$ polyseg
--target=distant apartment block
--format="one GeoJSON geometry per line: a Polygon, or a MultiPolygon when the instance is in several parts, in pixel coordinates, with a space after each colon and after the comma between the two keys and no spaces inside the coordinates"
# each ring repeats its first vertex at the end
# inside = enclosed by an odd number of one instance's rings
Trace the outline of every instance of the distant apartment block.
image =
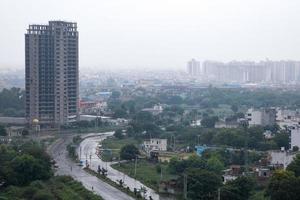
{"type": "Polygon", "coordinates": [[[275,125],[276,121],[276,109],[271,108],[261,109],[257,109],[251,108],[250,110],[249,108],[246,114],[246,117],[250,126],[257,126],[259,125],[264,126],[271,125],[275,125]]]}
{"type": "Polygon", "coordinates": [[[78,38],[77,23],[61,21],[49,21],[48,25],[30,25],[25,36],[25,71],[26,105],[26,117],[27,123],[32,124],[34,119],[38,119],[41,127],[57,127],[77,119],[79,102],[78,62],[78,38]]]}
{"type": "Polygon", "coordinates": [[[209,61],[205,61],[202,65],[203,73],[208,79],[213,80],[220,82],[227,82],[250,83],[263,83],[286,84],[295,83],[300,82],[300,61],[275,61],[265,60],[267,61],[256,62],[246,61],[240,62],[234,61],[226,63],[221,62],[209,61]]]}
{"type": "Polygon", "coordinates": [[[190,60],[187,64],[187,71],[189,75],[196,76],[200,74],[201,72],[200,62],[194,59],[190,60]]]}

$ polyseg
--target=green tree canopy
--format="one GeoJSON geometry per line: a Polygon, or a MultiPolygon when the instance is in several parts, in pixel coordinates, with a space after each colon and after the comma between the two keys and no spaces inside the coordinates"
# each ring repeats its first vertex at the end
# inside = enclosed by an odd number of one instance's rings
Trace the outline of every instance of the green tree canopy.
{"type": "Polygon", "coordinates": [[[189,199],[208,200],[212,200],[216,198],[218,189],[222,184],[222,182],[221,177],[212,172],[203,169],[189,168],[186,173],[187,177],[187,196],[189,199]]]}
{"type": "Polygon", "coordinates": [[[126,160],[130,160],[134,159],[139,155],[139,151],[137,147],[132,144],[130,144],[123,146],[121,149],[120,154],[120,158],[126,160]]]}
{"type": "Polygon", "coordinates": [[[6,136],[7,134],[7,132],[4,126],[2,125],[0,125],[0,136],[6,136]]]}
{"type": "Polygon", "coordinates": [[[294,172],[295,176],[298,177],[300,176],[300,154],[297,154],[296,157],[294,157],[293,161],[287,166],[287,170],[294,172]]]}
{"type": "Polygon", "coordinates": [[[254,179],[250,177],[242,176],[243,177],[238,177],[238,178],[225,184],[221,189],[220,194],[221,192],[221,199],[224,200],[245,200],[249,198],[251,194],[251,191],[254,189],[255,183],[254,179]]]}
{"type": "Polygon", "coordinates": [[[299,178],[295,177],[293,172],[289,171],[280,170],[276,171],[275,172],[271,178],[267,187],[266,193],[270,198],[272,200],[286,200],[284,199],[291,200],[299,200],[300,198],[300,183],[299,178]]]}

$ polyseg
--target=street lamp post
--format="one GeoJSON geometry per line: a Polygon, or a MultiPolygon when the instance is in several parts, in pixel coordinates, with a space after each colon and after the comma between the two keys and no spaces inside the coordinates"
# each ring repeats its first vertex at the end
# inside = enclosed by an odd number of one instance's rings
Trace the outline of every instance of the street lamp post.
{"type": "Polygon", "coordinates": [[[35,118],[35,120],[34,118],[32,122],[35,130],[35,134],[37,138],[38,143],[40,143],[39,133],[40,129],[39,120],[35,118]]]}

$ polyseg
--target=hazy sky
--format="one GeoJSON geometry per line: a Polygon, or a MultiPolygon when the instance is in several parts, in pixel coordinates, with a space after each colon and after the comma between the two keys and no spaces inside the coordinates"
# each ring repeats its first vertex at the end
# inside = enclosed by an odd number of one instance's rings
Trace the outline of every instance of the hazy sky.
{"type": "Polygon", "coordinates": [[[46,24],[50,20],[69,20],[78,22],[79,32],[80,67],[96,67],[100,69],[123,67],[184,68],[187,60],[193,57],[200,60],[208,59],[226,61],[234,59],[238,60],[283,59],[295,59],[300,60],[300,0],[294,0],[79,0],[0,0],[0,67],[24,67],[24,34],[28,25],[34,23],[46,24]]]}

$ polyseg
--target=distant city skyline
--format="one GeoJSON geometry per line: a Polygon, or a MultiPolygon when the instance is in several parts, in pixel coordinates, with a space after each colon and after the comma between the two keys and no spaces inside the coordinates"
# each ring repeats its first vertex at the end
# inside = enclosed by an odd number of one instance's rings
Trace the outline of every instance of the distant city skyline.
{"type": "Polygon", "coordinates": [[[187,61],[194,58],[200,61],[207,60],[214,60],[226,62],[233,60],[244,61],[242,60],[258,61],[267,59],[274,60],[300,60],[300,29],[298,25],[300,20],[300,2],[293,0],[247,0],[243,1],[235,0],[186,0],[155,0],[151,1],[137,0],[94,1],[90,0],[76,2],[69,0],[40,1],[36,0],[21,1],[11,0],[1,0],[0,5],[0,25],[2,30],[0,34],[0,68],[16,67],[21,68],[25,67],[23,38],[27,25],[33,23],[46,24],[48,20],[59,20],[76,21],[80,27],[80,42],[79,47],[80,61],[79,68],[95,67],[99,69],[136,68],[171,69],[184,69],[187,61]]]}

